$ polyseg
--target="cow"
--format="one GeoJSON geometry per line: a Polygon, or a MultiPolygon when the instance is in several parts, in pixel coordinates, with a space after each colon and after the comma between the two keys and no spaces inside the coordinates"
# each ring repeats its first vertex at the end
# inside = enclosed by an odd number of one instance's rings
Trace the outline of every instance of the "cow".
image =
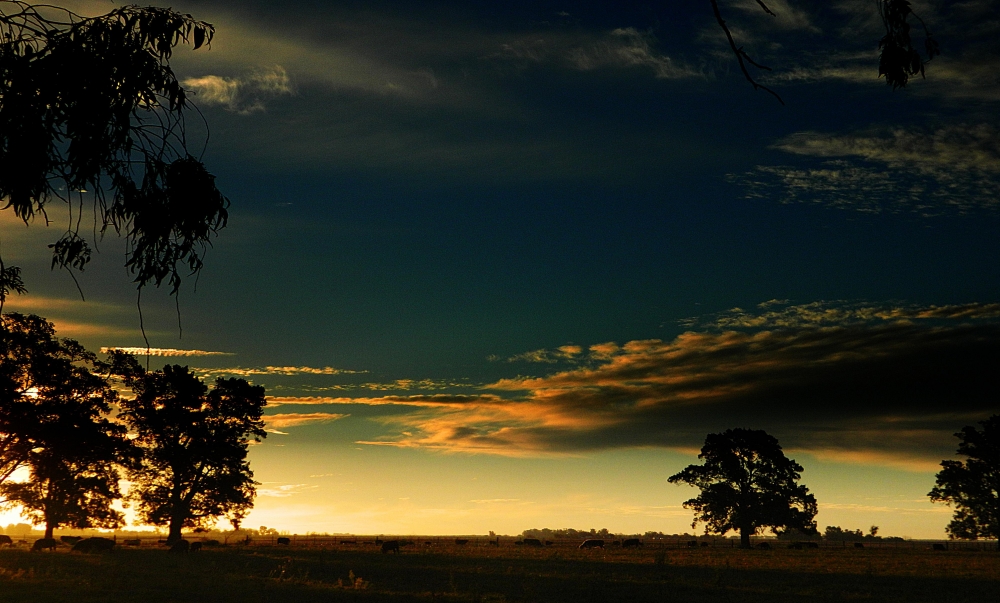
{"type": "Polygon", "coordinates": [[[689,548],[697,548],[699,544],[697,540],[690,540],[692,541],[687,541],[686,546],[689,548]]]}
{"type": "Polygon", "coordinates": [[[201,550],[203,546],[203,542],[199,541],[196,541],[191,543],[189,549],[192,552],[199,551],[201,550]]]}
{"type": "Polygon", "coordinates": [[[284,537],[280,537],[276,540],[278,545],[288,546],[292,543],[291,542],[290,538],[284,537]]]}
{"type": "Polygon", "coordinates": [[[82,539],[73,545],[72,551],[82,553],[98,553],[111,552],[114,548],[116,544],[114,540],[101,537],[93,537],[91,538],[82,539]]]}
{"type": "Polygon", "coordinates": [[[599,548],[603,549],[605,543],[603,539],[587,539],[577,548],[584,549],[599,548]]]}
{"type": "Polygon", "coordinates": [[[190,552],[190,544],[188,540],[182,539],[178,539],[171,544],[168,552],[182,554],[190,552]]]}
{"type": "Polygon", "coordinates": [[[139,539],[125,539],[127,540],[123,540],[123,545],[126,546],[133,547],[137,547],[141,546],[141,540],[139,539]]]}
{"type": "Polygon", "coordinates": [[[60,541],[70,546],[74,545],[78,542],[84,538],[77,536],[61,536],[60,541]]]}
{"type": "Polygon", "coordinates": [[[469,543],[469,539],[455,539],[455,545],[460,546],[464,546],[468,544],[469,543]]]}
{"type": "Polygon", "coordinates": [[[541,547],[543,546],[542,542],[538,539],[534,538],[526,538],[522,541],[524,546],[541,547]]]}
{"type": "Polygon", "coordinates": [[[936,543],[932,545],[932,550],[937,551],[943,551],[947,550],[946,544],[936,543]]]}
{"type": "Polygon", "coordinates": [[[0,535],[0,546],[4,545],[5,544],[11,547],[13,547],[13,540],[9,537],[11,536],[4,535],[0,535]]]}
{"type": "Polygon", "coordinates": [[[219,540],[215,539],[209,539],[203,541],[203,546],[208,547],[216,547],[221,546],[221,542],[219,540]]]}
{"type": "Polygon", "coordinates": [[[400,544],[398,540],[392,540],[390,541],[381,541],[381,552],[384,554],[390,552],[394,552],[399,555],[400,549],[400,544]]]}
{"type": "Polygon", "coordinates": [[[756,546],[757,549],[764,550],[769,550],[772,548],[769,542],[759,542],[756,546]]]}
{"type": "Polygon", "coordinates": [[[861,542],[856,542],[853,544],[854,548],[860,549],[864,549],[865,547],[865,545],[861,542]]]}
{"type": "Polygon", "coordinates": [[[642,541],[636,538],[630,539],[624,539],[622,542],[622,548],[641,548],[643,545],[642,541]]]}
{"type": "Polygon", "coordinates": [[[51,538],[42,538],[35,541],[32,546],[31,551],[40,551],[44,549],[53,550],[57,547],[59,543],[55,539],[51,538]]]}

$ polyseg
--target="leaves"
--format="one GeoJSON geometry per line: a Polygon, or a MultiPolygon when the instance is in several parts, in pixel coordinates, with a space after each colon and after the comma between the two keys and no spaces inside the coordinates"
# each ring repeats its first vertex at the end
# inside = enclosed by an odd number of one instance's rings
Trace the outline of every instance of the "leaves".
{"type": "Polygon", "coordinates": [[[910,35],[909,16],[919,19],[912,11],[909,0],[881,0],[879,7],[881,17],[887,33],[879,42],[880,55],[878,76],[886,78],[886,82],[895,89],[906,86],[910,76],[919,75],[924,76],[925,63],[940,53],[939,47],[924,24],[926,61],[913,46],[910,35]]]}
{"type": "Polygon", "coordinates": [[[968,457],[966,461],[946,460],[941,462],[942,470],[936,475],[936,486],[927,494],[933,502],[942,502],[955,507],[953,520],[946,529],[950,537],[967,539],[990,538],[1000,538],[1000,415],[995,415],[980,423],[982,431],[970,426],[964,427],[961,432],[955,434],[960,440],[957,454],[968,457]]]}
{"type": "MultiPolygon", "coordinates": [[[[139,287],[168,282],[176,294],[185,274],[197,273],[212,236],[225,226],[228,200],[220,194],[206,168],[188,152],[184,124],[187,96],[168,64],[174,48],[179,44],[210,45],[215,27],[167,8],[126,6],[94,18],[83,18],[63,9],[61,20],[20,1],[0,1],[0,199],[21,219],[29,223],[54,200],[64,201],[82,217],[86,205],[91,204],[102,235],[110,228],[128,239],[130,252],[125,262],[139,287]]],[[[52,248],[54,267],[82,270],[92,255],[77,223],[52,248]]]]}
{"type": "Polygon", "coordinates": [[[793,528],[807,533],[815,530],[814,517],[818,510],[815,499],[805,486],[797,485],[803,468],[794,461],[786,458],[775,438],[760,430],[732,429],[720,434],[709,434],[698,458],[705,460],[703,465],[691,465],[667,479],[671,483],[685,483],[702,489],[701,495],[685,502],[684,507],[696,511],[693,527],[704,521],[708,532],[723,534],[735,529],[746,535],[757,532],[762,528],[793,528]]]}
{"type": "Polygon", "coordinates": [[[255,494],[255,483],[247,459],[249,441],[259,441],[266,436],[261,415],[265,401],[263,387],[250,385],[243,379],[218,379],[211,391],[186,367],[167,366],[162,370],[138,376],[132,380],[136,398],[121,402],[123,418],[136,434],[135,442],[143,452],[141,461],[131,469],[129,479],[139,486],[132,492],[141,519],[153,525],[171,525],[171,534],[178,533],[181,527],[198,527],[223,515],[239,520],[252,505],[255,494]]]}

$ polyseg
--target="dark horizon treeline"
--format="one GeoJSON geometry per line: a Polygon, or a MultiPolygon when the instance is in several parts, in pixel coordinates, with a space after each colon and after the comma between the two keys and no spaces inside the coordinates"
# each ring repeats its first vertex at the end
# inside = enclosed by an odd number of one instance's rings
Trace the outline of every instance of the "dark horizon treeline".
{"type": "Polygon", "coordinates": [[[205,527],[224,515],[236,528],[252,506],[256,489],[247,458],[249,443],[266,437],[261,416],[265,403],[264,389],[241,379],[217,379],[211,390],[186,367],[171,365],[147,372],[131,355],[112,351],[105,362],[74,340],[56,338],[53,324],[37,315],[0,314],[0,508],[22,506],[22,515],[35,525],[44,523],[46,539],[59,527],[116,529],[124,526],[124,514],[112,507],[115,500],[134,507],[139,520],[148,525],[168,526],[168,541],[179,539],[183,528],[205,527]],[[22,467],[28,470],[28,480],[15,483],[9,478],[22,467]],[[132,484],[123,495],[118,483],[124,478],[132,484]]]}

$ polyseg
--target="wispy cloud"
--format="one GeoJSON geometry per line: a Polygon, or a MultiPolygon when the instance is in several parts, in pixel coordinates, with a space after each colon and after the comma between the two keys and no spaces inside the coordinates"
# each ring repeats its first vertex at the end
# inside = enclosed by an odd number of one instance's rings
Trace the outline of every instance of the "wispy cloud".
{"type": "Polygon", "coordinates": [[[315,412],[313,413],[288,413],[269,415],[265,415],[263,419],[267,427],[268,432],[287,435],[287,433],[279,430],[317,423],[324,423],[338,420],[350,416],[346,414],[315,412]]]}
{"type": "Polygon", "coordinates": [[[266,102],[279,96],[290,95],[294,92],[287,72],[281,66],[276,66],[269,70],[259,70],[240,77],[224,77],[216,75],[207,75],[183,80],[182,85],[193,92],[196,100],[206,105],[219,105],[230,111],[244,115],[265,111],[266,102]]]}
{"type": "Polygon", "coordinates": [[[988,123],[973,126],[953,125],[930,131],[906,130],[878,131],[843,135],[801,131],[778,141],[775,148],[800,157],[818,159],[817,164],[797,166],[757,166],[752,172],[730,176],[732,180],[744,185],[750,198],[774,198],[782,202],[816,203],[871,212],[911,211],[931,216],[951,210],[962,213],[979,209],[1000,210],[1000,200],[994,192],[1000,187],[1000,139],[996,127],[988,123]]]}
{"type": "Polygon", "coordinates": [[[119,347],[101,347],[99,352],[107,354],[113,351],[134,355],[144,355],[166,357],[196,357],[219,356],[233,356],[233,353],[213,351],[176,349],[171,348],[119,347]]]}
{"type": "Polygon", "coordinates": [[[318,486],[307,484],[294,484],[270,485],[266,483],[262,487],[257,489],[257,495],[262,497],[283,498],[288,498],[316,488],[318,486]]]}
{"type": "Polygon", "coordinates": [[[245,377],[275,375],[286,376],[315,375],[350,375],[367,373],[368,372],[330,367],[286,366],[267,366],[261,367],[197,368],[193,370],[203,378],[209,378],[223,376],[245,377]]]}
{"type": "Polygon", "coordinates": [[[571,35],[549,32],[525,36],[502,44],[499,51],[491,54],[489,58],[516,62],[524,66],[535,64],[559,65],[582,71],[609,69],[643,68],[659,79],[678,79],[704,76],[699,71],[655,50],[657,39],[650,33],[629,27],[614,29],[597,37],[585,36],[581,34],[571,35]]]}

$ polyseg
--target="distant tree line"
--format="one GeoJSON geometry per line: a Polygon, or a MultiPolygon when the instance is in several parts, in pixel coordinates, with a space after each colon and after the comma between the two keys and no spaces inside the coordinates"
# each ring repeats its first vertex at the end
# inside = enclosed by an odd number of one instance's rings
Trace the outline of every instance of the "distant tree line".
{"type": "Polygon", "coordinates": [[[211,389],[186,367],[171,365],[155,371],[144,370],[132,356],[113,351],[104,362],[74,340],[57,338],[52,324],[39,316],[13,313],[0,316],[0,507],[20,506],[24,516],[34,524],[44,524],[46,539],[58,528],[118,528],[124,524],[123,513],[114,507],[116,500],[135,507],[139,522],[169,528],[168,540],[179,540],[183,528],[205,527],[224,515],[236,528],[252,506],[256,487],[247,458],[249,443],[266,437],[261,413],[265,404],[264,389],[240,379],[218,379],[211,389]],[[15,481],[10,478],[20,469],[27,469],[27,479],[15,481]],[[124,494],[118,485],[123,478],[131,484],[124,494]]]}

